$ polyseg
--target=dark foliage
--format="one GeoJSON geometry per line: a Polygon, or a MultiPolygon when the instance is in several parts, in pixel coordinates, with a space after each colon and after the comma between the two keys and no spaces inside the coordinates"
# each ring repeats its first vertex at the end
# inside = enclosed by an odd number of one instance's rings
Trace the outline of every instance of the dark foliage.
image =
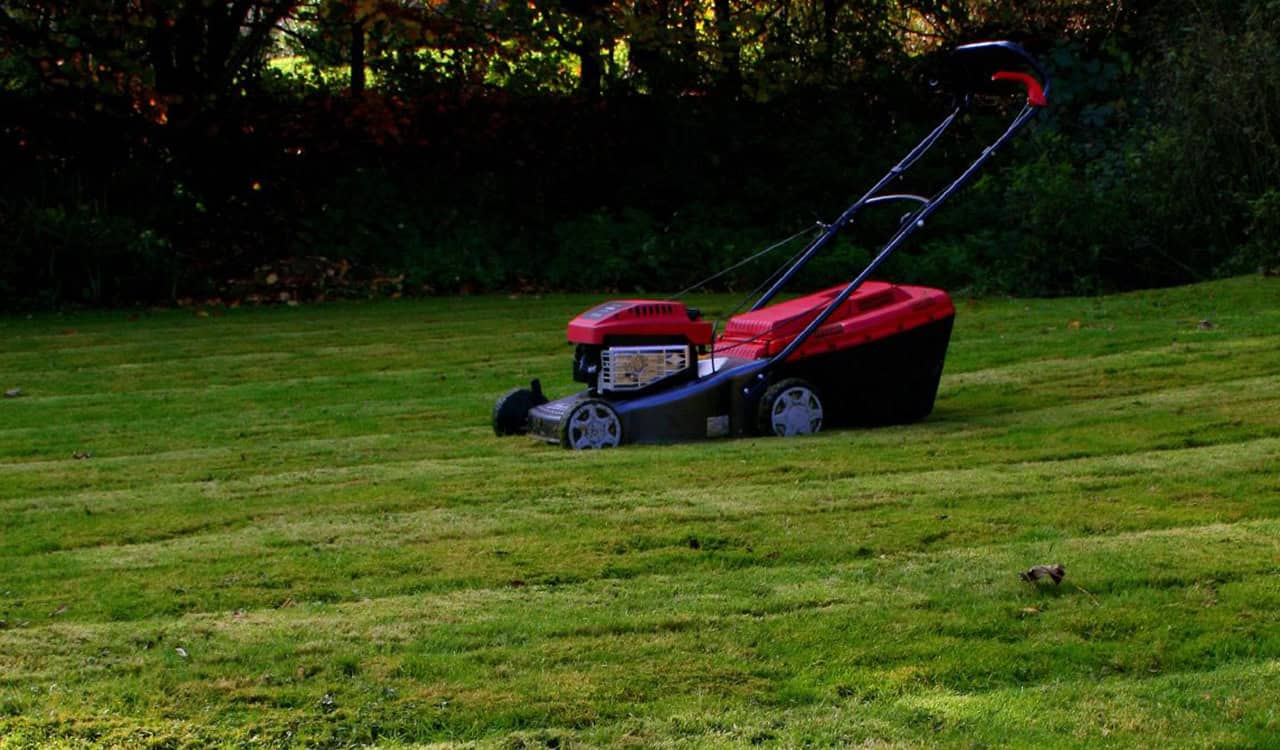
{"type": "MultiPolygon", "coordinates": [[[[267,268],[343,269],[341,279],[290,277],[295,297],[386,291],[428,293],[505,289],[676,289],[810,223],[831,217],[933,122],[947,101],[928,87],[940,50],[958,40],[1004,35],[1022,39],[1046,59],[1056,78],[1049,115],[885,271],[895,278],[980,291],[1055,294],[1174,283],[1280,265],[1280,10],[1264,0],[1210,3],[1043,2],[1020,4],[671,2],[520,4],[356,2],[102,3],[56,4],[29,0],[0,7],[0,292],[5,304],[119,304],[203,296],[275,298],[260,282],[267,268]],[[291,51],[313,64],[304,76],[268,62],[291,51]],[[345,281],[396,278],[394,286],[345,281]]],[[[1006,113],[989,103],[924,167],[914,188],[926,190],[971,158],[1006,113]]],[[[810,284],[841,279],[896,217],[873,216],[809,272],[810,284]]],[[[770,269],[748,267],[720,282],[746,287],[770,269]]]]}

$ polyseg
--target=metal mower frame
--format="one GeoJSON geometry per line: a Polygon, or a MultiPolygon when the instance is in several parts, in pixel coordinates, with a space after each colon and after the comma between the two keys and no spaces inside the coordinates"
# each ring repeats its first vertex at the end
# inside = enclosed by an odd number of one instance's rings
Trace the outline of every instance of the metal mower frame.
{"type": "Polygon", "coordinates": [[[815,432],[830,425],[912,422],[932,412],[955,312],[948,294],[938,289],[867,281],[871,274],[1048,104],[1049,79],[1039,64],[1020,46],[1005,40],[962,45],[953,52],[952,74],[959,91],[954,109],[869,190],[822,230],[774,276],[746,313],[731,318],[719,339],[698,311],[672,300],[613,300],[584,312],[568,324],[568,339],[577,345],[573,373],[588,389],[550,402],[536,380],[499,398],[492,412],[496,435],[528,433],[571,449],[611,447],[631,442],[653,443],[750,434],[796,435],[815,432]],[[1002,93],[999,83],[1008,81],[1023,84],[1028,100],[1006,129],[956,178],[932,196],[883,192],[930,150],[968,108],[975,93],[1002,93]],[[799,271],[869,205],[905,201],[915,206],[866,267],[846,284],[777,304],[770,304],[799,271]]]}

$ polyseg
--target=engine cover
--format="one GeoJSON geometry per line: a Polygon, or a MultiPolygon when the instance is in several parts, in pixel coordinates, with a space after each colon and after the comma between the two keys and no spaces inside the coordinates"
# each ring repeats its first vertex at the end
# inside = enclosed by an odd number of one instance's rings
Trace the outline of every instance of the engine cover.
{"type": "Polygon", "coordinates": [[[710,345],[712,338],[712,326],[710,322],[702,320],[699,312],[681,302],[646,300],[620,300],[603,303],[579,315],[568,324],[567,337],[571,343],[601,346],[620,342],[625,339],[633,341],[640,338],[673,343],[683,341],[696,346],[710,345]]]}

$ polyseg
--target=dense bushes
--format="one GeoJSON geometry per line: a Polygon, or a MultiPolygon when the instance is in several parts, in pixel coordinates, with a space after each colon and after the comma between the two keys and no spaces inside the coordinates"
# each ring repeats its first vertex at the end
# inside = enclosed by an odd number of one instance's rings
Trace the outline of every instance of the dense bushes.
{"type": "MultiPolygon", "coordinates": [[[[149,147],[129,146],[133,159],[93,161],[81,155],[77,133],[14,151],[2,201],[10,248],[4,278],[16,289],[35,289],[58,299],[107,303],[180,294],[215,294],[227,279],[245,276],[261,263],[289,255],[320,255],[407,274],[408,288],[436,292],[509,288],[672,288],[746,254],[766,240],[833,214],[870,174],[886,165],[900,143],[865,144],[877,122],[817,97],[711,106],[695,99],[658,100],[635,96],[587,105],[581,100],[480,98],[443,108],[435,100],[398,105],[396,138],[378,144],[367,131],[369,113],[340,100],[324,99],[254,112],[237,122],[218,124],[216,139],[150,126],[133,137],[152,139],[149,147]],[[94,276],[100,266],[114,271],[99,282],[94,276]],[[50,211],[75,220],[44,218],[50,211]],[[58,238],[46,227],[58,223],[58,238]]],[[[920,133],[914,124],[896,135],[897,142],[920,133]]],[[[107,128],[100,120],[78,125],[86,132],[107,128]]]]}
{"type": "Polygon", "coordinates": [[[960,215],[950,214],[945,238],[925,240],[925,257],[913,267],[898,264],[903,274],[986,291],[1055,294],[1170,284],[1280,267],[1280,227],[1277,198],[1280,176],[1280,5],[1226,4],[1176,14],[1178,28],[1158,35],[1148,27],[1141,32],[1161,40],[1138,57],[1113,43],[1092,54],[1066,44],[1050,55],[1056,74],[1053,115],[1034,137],[1024,140],[1001,170],[982,179],[964,200],[960,215]]]}
{"type": "MultiPolygon", "coordinates": [[[[136,117],[25,85],[0,86],[0,244],[0,292],[7,304],[114,303],[225,293],[263,264],[288,256],[319,255],[404,278],[401,290],[430,293],[506,289],[676,289],[818,219],[830,219],[934,121],[946,102],[926,92],[929,58],[881,58],[877,64],[899,66],[838,86],[792,84],[765,97],[715,94],[658,95],[632,90],[598,97],[533,90],[418,90],[402,97],[374,89],[356,97],[272,73],[231,105],[179,115],[136,117]]],[[[1060,294],[1174,283],[1280,265],[1280,9],[1256,1],[1213,4],[1157,3],[1137,20],[1100,39],[1077,33],[1038,47],[1055,75],[1052,110],[885,270],[896,278],[986,292],[1060,294]]],[[[985,104],[906,187],[925,189],[952,174],[995,133],[1009,113],[985,104]]],[[[842,279],[897,217],[873,215],[807,274],[812,284],[842,279]]],[[[766,261],[722,279],[722,286],[747,287],[772,267],[766,261]]]]}

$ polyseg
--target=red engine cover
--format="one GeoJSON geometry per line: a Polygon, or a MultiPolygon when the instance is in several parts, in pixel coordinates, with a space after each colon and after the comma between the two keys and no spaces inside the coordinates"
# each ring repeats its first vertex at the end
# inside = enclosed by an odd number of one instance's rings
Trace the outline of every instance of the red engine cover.
{"type": "Polygon", "coordinates": [[[603,303],[579,315],[568,324],[567,337],[571,343],[603,345],[607,338],[626,337],[683,337],[695,345],[706,345],[712,342],[712,323],[698,319],[691,319],[688,308],[682,302],[645,300],[620,300],[603,303]]]}

